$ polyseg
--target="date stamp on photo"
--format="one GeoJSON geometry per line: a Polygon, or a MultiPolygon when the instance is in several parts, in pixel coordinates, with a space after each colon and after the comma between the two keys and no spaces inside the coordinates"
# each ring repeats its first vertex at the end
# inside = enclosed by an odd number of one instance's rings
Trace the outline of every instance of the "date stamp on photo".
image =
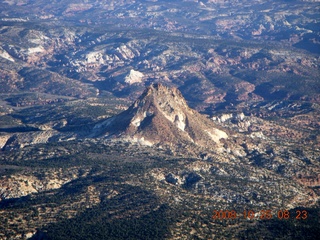
{"type": "Polygon", "coordinates": [[[241,212],[238,212],[234,210],[213,210],[213,212],[212,219],[216,220],[231,219],[237,219],[241,218],[251,220],[257,219],[264,220],[269,220],[273,219],[286,220],[291,219],[302,220],[306,220],[308,217],[308,212],[305,210],[297,210],[294,212],[287,210],[277,210],[279,211],[263,210],[258,211],[250,210],[245,210],[241,212]]]}

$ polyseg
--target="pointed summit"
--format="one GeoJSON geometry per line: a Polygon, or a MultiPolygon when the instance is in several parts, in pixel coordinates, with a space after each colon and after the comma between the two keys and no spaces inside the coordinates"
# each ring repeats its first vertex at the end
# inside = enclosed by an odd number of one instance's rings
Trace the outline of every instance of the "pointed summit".
{"type": "Polygon", "coordinates": [[[220,138],[228,138],[227,133],[217,128],[212,121],[194,110],[189,108],[180,91],[176,88],[170,88],[158,83],[148,86],[143,93],[127,110],[96,125],[94,128],[95,135],[113,137],[123,137],[125,136],[147,145],[159,144],[164,145],[195,144],[200,146],[207,147],[220,144],[220,138]]]}

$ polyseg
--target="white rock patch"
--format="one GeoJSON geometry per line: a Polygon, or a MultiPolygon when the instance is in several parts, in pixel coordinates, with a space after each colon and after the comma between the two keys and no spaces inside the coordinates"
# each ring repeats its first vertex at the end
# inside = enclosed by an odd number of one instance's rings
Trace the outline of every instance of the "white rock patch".
{"type": "Polygon", "coordinates": [[[142,82],[142,77],[143,79],[144,74],[138,71],[136,71],[132,69],[131,69],[129,74],[125,77],[125,83],[127,83],[131,85],[131,84],[138,83],[142,82]]]}
{"type": "Polygon", "coordinates": [[[137,118],[133,120],[132,119],[131,124],[132,124],[137,127],[139,127],[141,123],[143,120],[144,119],[138,118],[137,118]]]}
{"type": "Polygon", "coordinates": [[[90,54],[89,52],[86,56],[86,59],[87,63],[97,63],[104,64],[103,53],[104,52],[92,52],[90,54]]]}
{"type": "Polygon", "coordinates": [[[28,54],[38,53],[45,52],[45,50],[42,46],[38,46],[40,47],[28,48],[28,54]]]}
{"type": "Polygon", "coordinates": [[[10,135],[2,135],[4,136],[0,136],[0,149],[2,149],[5,145],[10,137],[10,135]]]}
{"type": "Polygon", "coordinates": [[[1,57],[8,60],[12,62],[15,62],[15,60],[4,50],[0,48],[0,57],[1,57]]]}
{"type": "Polygon", "coordinates": [[[144,139],[144,137],[140,138],[135,137],[131,139],[131,142],[137,143],[144,146],[153,146],[153,143],[149,141],[144,139]]]}
{"type": "Polygon", "coordinates": [[[224,131],[217,129],[211,129],[210,131],[206,130],[207,134],[216,142],[219,143],[219,140],[223,138],[226,138],[224,139],[228,138],[227,132],[226,134],[224,131]]]}
{"type": "Polygon", "coordinates": [[[176,115],[174,122],[178,128],[182,130],[183,131],[185,130],[186,122],[185,124],[184,116],[181,114],[177,114],[179,115],[176,115]]]}

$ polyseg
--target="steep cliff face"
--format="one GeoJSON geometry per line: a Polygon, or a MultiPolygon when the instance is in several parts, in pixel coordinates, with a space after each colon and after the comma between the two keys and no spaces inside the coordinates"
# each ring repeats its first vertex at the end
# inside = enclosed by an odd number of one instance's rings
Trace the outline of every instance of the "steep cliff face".
{"type": "Polygon", "coordinates": [[[228,134],[224,131],[218,128],[208,119],[194,110],[189,108],[180,91],[175,88],[169,88],[161,84],[153,84],[147,88],[139,98],[125,111],[98,124],[94,128],[94,136],[122,136],[124,135],[136,140],[141,141],[148,145],[159,144],[174,144],[193,143],[197,145],[206,147],[220,145],[220,139],[228,139],[228,134]]]}

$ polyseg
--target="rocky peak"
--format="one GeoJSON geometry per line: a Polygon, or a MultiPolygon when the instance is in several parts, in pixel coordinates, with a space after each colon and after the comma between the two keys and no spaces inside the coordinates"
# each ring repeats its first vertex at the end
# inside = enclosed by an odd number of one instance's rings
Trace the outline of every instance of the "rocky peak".
{"type": "Polygon", "coordinates": [[[185,111],[189,111],[193,115],[193,111],[188,107],[186,102],[181,93],[177,88],[169,88],[165,86],[160,83],[156,83],[149,86],[140,97],[132,106],[131,109],[137,113],[133,120],[133,124],[137,126],[137,121],[141,120],[141,113],[145,118],[145,115],[150,116],[158,114],[162,114],[164,117],[183,131],[186,125],[186,116],[185,111]]]}
{"type": "MultiPolygon", "coordinates": [[[[174,101],[178,104],[182,105],[187,106],[186,102],[180,91],[176,88],[170,88],[160,83],[156,83],[151,85],[145,90],[146,96],[152,96],[158,103],[159,105],[163,104],[161,102],[162,100],[169,101],[174,101]]],[[[144,95],[141,96],[144,97],[144,95]]]]}
{"type": "Polygon", "coordinates": [[[148,86],[143,93],[127,110],[96,125],[94,129],[95,136],[120,137],[128,137],[143,144],[153,145],[154,144],[176,145],[185,144],[193,144],[207,147],[220,144],[220,139],[228,137],[227,133],[221,130],[209,119],[195,111],[189,108],[180,91],[176,88],[170,88],[159,83],[148,86]]]}

